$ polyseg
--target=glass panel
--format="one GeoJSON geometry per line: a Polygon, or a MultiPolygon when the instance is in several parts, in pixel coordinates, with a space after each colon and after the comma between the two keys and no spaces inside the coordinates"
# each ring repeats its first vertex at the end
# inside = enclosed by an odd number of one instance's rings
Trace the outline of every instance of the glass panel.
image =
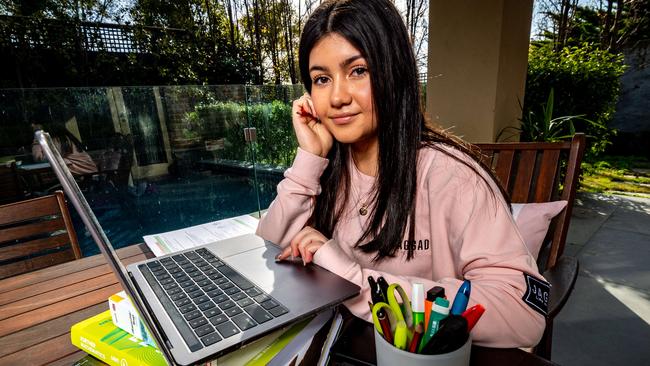
{"type": "Polygon", "coordinates": [[[122,88],[122,94],[128,122],[134,144],[136,161],[142,166],[167,162],[164,152],[164,142],[162,136],[159,114],[165,112],[157,110],[157,102],[159,102],[159,97],[154,96],[154,88],[122,88]]]}
{"type": "MultiPolygon", "coordinates": [[[[32,154],[33,124],[41,124],[61,141],[67,142],[70,134],[77,140],[73,149],[96,164],[97,172],[76,171],[75,176],[111,242],[117,248],[142,242],[142,236],[181,228],[254,212],[267,207],[275,194],[275,188],[284,168],[291,163],[295,149],[289,111],[292,98],[302,92],[293,93],[293,88],[253,88],[235,85],[223,86],[199,86],[79,88],[0,90],[0,164],[16,164],[15,175],[19,178],[20,190],[14,193],[14,200],[39,196],[60,189],[50,169],[32,154]],[[251,146],[244,141],[244,129],[258,125],[258,142],[251,146]],[[259,186],[256,182],[255,156],[263,158],[259,186]]],[[[70,208],[84,255],[97,254],[98,250],[80,221],[74,209],[70,208]]],[[[75,163],[87,168],[81,159],[75,163]]]]}
{"type": "Polygon", "coordinates": [[[304,93],[303,85],[292,85],[270,86],[248,86],[248,112],[250,125],[256,128],[256,140],[253,144],[253,149],[256,159],[256,174],[258,178],[258,191],[261,209],[266,209],[277,195],[276,186],[283,177],[283,171],[292,164],[298,145],[292,125],[291,112],[292,102],[304,93]]]}

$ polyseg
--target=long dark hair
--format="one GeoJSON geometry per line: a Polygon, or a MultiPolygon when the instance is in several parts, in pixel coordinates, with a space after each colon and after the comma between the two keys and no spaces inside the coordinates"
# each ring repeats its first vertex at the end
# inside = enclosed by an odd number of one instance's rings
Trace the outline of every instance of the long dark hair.
{"type": "MultiPolygon", "coordinates": [[[[312,82],[309,73],[309,54],[317,42],[326,35],[336,33],[344,38],[360,51],[368,64],[377,129],[379,150],[378,163],[378,177],[371,195],[374,206],[369,222],[362,236],[355,245],[365,253],[376,253],[374,261],[394,256],[403,239],[409,222],[409,239],[413,241],[416,189],[418,148],[428,146],[459,160],[480,175],[475,167],[461,160],[439,145],[446,145],[468,154],[480,164],[480,155],[468,144],[426,123],[421,106],[416,64],[407,31],[399,13],[389,0],[332,0],[324,3],[314,11],[304,26],[299,48],[299,66],[305,88],[311,93],[312,82]],[[360,245],[366,238],[371,238],[370,242],[360,245]]],[[[343,213],[345,205],[337,203],[349,201],[350,175],[347,162],[350,156],[349,147],[336,141],[328,155],[330,163],[320,179],[322,192],[317,198],[314,212],[308,222],[326,236],[331,238],[336,224],[343,213]]],[[[409,245],[407,259],[413,258],[413,248],[409,245]]]]}
{"type": "Polygon", "coordinates": [[[61,150],[60,153],[65,157],[73,153],[73,145],[76,147],[77,151],[82,151],[86,150],[84,146],[63,124],[55,123],[49,124],[43,124],[43,130],[47,132],[51,135],[52,139],[58,140],[61,146],[61,150]]]}

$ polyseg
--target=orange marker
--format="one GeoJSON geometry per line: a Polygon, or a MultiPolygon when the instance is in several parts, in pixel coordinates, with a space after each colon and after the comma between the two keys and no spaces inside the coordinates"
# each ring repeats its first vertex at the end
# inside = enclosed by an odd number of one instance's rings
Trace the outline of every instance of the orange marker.
{"type": "Polygon", "coordinates": [[[444,288],[439,286],[435,286],[427,291],[427,297],[425,301],[425,308],[424,312],[425,320],[424,322],[425,328],[422,332],[426,332],[426,328],[429,323],[430,315],[432,306],[438,296],[439,297],[446,298],[444,288]]]}

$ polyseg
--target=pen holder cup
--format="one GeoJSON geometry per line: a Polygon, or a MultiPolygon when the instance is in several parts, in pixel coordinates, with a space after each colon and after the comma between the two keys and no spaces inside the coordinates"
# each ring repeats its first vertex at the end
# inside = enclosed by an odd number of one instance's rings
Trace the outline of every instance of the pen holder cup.
{"type": "Polygon", "coordinates": [[[374,333],[375,339],[376,354],[377,360],[377,366],[393,366],[398,365],[421,366],[469,366],[471,348],[471,337],[469,337],[465,344],[458,349],[449,353],[433,355],[418,354],[398,349],[394,345],[387,342],[375,329],[374,333]]]}

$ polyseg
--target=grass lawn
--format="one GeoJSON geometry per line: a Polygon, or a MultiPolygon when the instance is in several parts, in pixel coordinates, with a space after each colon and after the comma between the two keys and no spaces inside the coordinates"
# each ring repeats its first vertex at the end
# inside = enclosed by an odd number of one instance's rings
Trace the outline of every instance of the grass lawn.
{"type": "Polygon", "coordinates": [[[581,179],[580,190],[584,192],[611,193],[644,196],[650,196],[650,162],[647,158],[641,157],[617,156],[603,156],[594,161],[582,163],[582,175],[581,179]]]}

